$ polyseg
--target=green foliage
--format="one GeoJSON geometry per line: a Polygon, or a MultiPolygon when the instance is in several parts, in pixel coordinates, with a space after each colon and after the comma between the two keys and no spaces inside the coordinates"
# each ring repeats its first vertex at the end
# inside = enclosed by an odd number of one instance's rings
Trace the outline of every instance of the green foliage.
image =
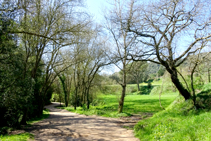
{"type": "Polygon", "coordinates": [[[121,92],[121,86],[119,85],[102,85],[100,89],[102,94],[114,94],[114,95],[122,93],[121,92]]]}
{"type": "Polygon", "coordinates": [[[150,95],[158,95],[161,91],[162,89],[162,94],[168,94],[178,92],[176,88],[172,82],[171,82],[170,78],[165,76],[166,77],[162,77],[159,81],[154,81],[152,82],[153,86],[152,91],[151,89],[150,95]]]}
{"type": "Polygon", "coordinates": [[[141,140],[145,141],[164,140],[176,140],[174,141],[183,140],[205,140],[207,141],[211,139],[211,134],[207,134],[211,131],[210,127],[211,125],[211,112],[207,112],[206,110],[195,110],[193,103],[191,100],[186,101],[180,96],[164,111],[162,111],[156,114],[152,117],[151,118],[140,121],[138,123],[135,127],[135,133],[137,137],[141,140]]]}
{"type": "Polygon", "coordinates": [[[54,90],[52,86],[47,90],[47,92],[45,98],[45,103],[46,105],[51,103],[51,100],[53,93],[54,90]]]}
{"type": "Polygon", "coordinates": [[[211,88],[210,86],[211,84],[209,83],[207,84],[202,87],[202,91],[201,92],[197,94],[196,99],[196,107],[197,105],[199,109],[200,108],[211,110],[211,88]]]}
{"type": "Polygon", "coordinates": [[[1,136],[3,135],[0,136],[0,141],[28,141],[30,139],[34,139],[34,135],[29,133],[21,133],[23,134],[10,135],[1,136]]]}
{"type": "Polygon", "coordinates": [[[204,85],[203,84],[202,91],[211,91],[211,83],[208,83],[204,85]]]}
{"type": "Polygon", "coordinates": [[[158,71],[157,74],[158,72],[158,77],[159,77],[163,76],[166,70],[163,66],[160,66],[158,71]]]}
{"type": "Polygon", "coordinates": [[[139,61],[135,62],[128,64],[129,71],[127,73],[127,83],[130,84],[140,83],[146,81],[148,78],[148,74],[147,70],[148,64],[146,61],[139,61]]]}
{"type": "MultiPolygon", "coordinates": [[[[32,105],[33,91],[34,80],[33,80],[24,68],[24,59],[23,50],[16,45],[16,43],[17,37],[10,34],[8,34],[8,32],[14,23],[14,21],[10,18],[8,13],[0,13],[0,69],[0,118],[1,122],[0,123],[0,127],[5,126],[16,127],[20,126],[19,123],[23,113],[27,107],[29,107],[32,105]]],[[[10,16],[14,14],[9,13],[11,14],[10,16]]]]}
{"type": "Polygon", "coordinates": [[[140,90],[138,94],[145,95],[149,95],[150,94],[152,90],[155,86],[150,85],[152,86],[149,87],[148,85],[146,86],[141,85],[140,88],[140,90]]]}
{"type": "Polygon", "coordinates": [[[32,124],[40,121],[41,120],[45,119],[49,117],[49,110],[48,109],[44,109],[43,112],[43,113],[40,117],[36,117],[31,119],[28,121],[27,120],[27,124],[32,124]]]}
{"type": "Polygon", "coordinates": [[[156,85],[158,86],[154,86],[151,91],[150,94],[151,95],[158,95],[160,93],[161,89],[161,87],[163,87],[162,90],[162,94],[166,94],[173,93],[177,92],[176,88],[172,85],[166,85],[160,86],[162,85],[156,85]]]}
{"type": "MultiPolygon", "coordinates": [[[[150,94],[151,90],[155,87],[151,85],[149,89],[149,86],[144,85],[140,85],[140,90],[138,93],[137,85],[135,84],[128,84],[126,88],[126,95],[137,94],[143,94],[145,95],[150,94]]],[[[106,86],[101,86],[100,91],[100,93],[104,94],[107,95],[105,94],[112,95],[117,95],[121,94],[122,88],[120,85],[104,85],[106,86]]]]}

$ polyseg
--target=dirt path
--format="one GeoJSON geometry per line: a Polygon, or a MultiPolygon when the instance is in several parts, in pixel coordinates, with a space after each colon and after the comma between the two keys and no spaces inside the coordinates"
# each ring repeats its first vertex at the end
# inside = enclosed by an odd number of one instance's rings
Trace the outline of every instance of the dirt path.
{"type": "Polygon", "coordinates": [[[133,130],[128,130],[124,128],[121,127],[125,124],[123,124],[123,120],[119,119],[107,118],[95,116],[89,116],[81,115],[69,112],[65,110],[55,108],[58,104],[59,103],[54,103],[45,107],[50,110],[50,114],[49,118],[43,120],[26,129],[28,133],[29,132],[35,135],[35,140],[44,141],[139,141],[138,139],[134,137],[133,132],[133,130]]]}

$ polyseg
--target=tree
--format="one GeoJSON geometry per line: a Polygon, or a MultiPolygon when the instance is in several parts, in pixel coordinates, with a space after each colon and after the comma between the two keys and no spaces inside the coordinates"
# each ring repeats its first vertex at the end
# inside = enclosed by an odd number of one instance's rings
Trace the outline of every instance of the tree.
{"type": "Polygon", "coordinates": [[[131,75],[136,82],[138,91],[140,91],[140,88],[139,83],[144,81],[144,77],[145,78],[147,74],[145,73],[148,66],[147,62],[140,61],[136,62],[135,62],[129,65],[132,65],[128,67],[130,67],[128,74],[131,75]]]}
{"type": "Polygon", "coordinates": [[[74,68],[73,66],[74,72],[74,76],[75,96],[75,101],[74,106],[76,110],[76,108],[79,102],[78,103],[78,99],[82,105],[86,104],[88,110],[91,102],[92,97],[90,94],[91,88],[95,86],[94,85],[93,83],[98,73],[102,67],[109,64],[109,62],[106,55],[105,54],[104,49],[106,48],[105,44],[105,40],[101,38],[100,32],[98,30],[100,29],[97,27],[93,29],[92,30],[91,28],[92,32],[90,32],[89,36],[79,36],[78,39],[82,41],[82,43],[79,43],[75,45],[74,52],[73,54],[75,59],[73,60],[76,62],[74,68]],[[86,41],[84,45],[83,41],[86,41]],[[81,93],[80,95],[78,94],[81,93]]]}
{"type": "MultiPolygon", "coordinates": [[[[140,46],[139,50],[137,48],[130,52],[131,56],[130,59],[139,60],[151,61],[155,63],[160,64],[169,72],[172,81],[180,93],[186,100],[191,98],[191,94],[182,84],[178,78],[178,72],[177,68],[192,54],[199,50],[205,47],[201,45],[202,41],[208,40],[211,36],[210,31],[210,12],[204,10],[210,10],[210,6],[209,1],[205,1],[201,0],[193,1],[173,0],[167,1],[163,0],[159,0],[151,3],[142,4],[138,3],[129,5],[131,10],[127,10],[128,13],[132,11],[131,16],[123,20],[122,22],[121,17],[118,17],[118,21],[124,28],[126,32],[132,33],[136,36],[140,46]],[[144,49],[145,52],[140,51],[144,49]]],[[[135,0],[130,0],[133,2],[135,0]]]]}
{"type": "MultiPolygon", "coordinates": [[[[107,23],[106,28],[109,32],[111,36],[112,40],[113,39],[111,44],[113,44],[112,49],[113,52],[109,52],[109,54],[112,54],[111,60],[113,60],[114,64],[120,69],[122,73],[122,77],[121,78],[122,82],[117,82],[121,85],[122,89],[121,97],[119,101],[119,106],[118,111],[120,114],[123,110],[124,100],[126,93],[126,83],[127,85],[126,77],[129,69],[127,67],[130,62],[130,61],[127,60],[128,52],[134,44],[133,44],[135,40],[133,39],[135,39],[130,33],[125,31],[123,25],[118,23],[118,19],[121,22],[123,22],[126,17],[131,14],[132,14],[129,7],[129,9],[127,9],[127,3],[121,3],[120,1],[116,0],[111,3],[113,9],[110,9],[109,13],[106,13],[105,18],[107,23]],[[130,13],[125,13],[124,8],[126,8],[129,12],[130,13]]],[[[133,5],[133,2],[129,4],[133,5]]]]}
{"type": "Polygon", "coordinates": [[[17,45],[18,39],[17,35],[11,34],[9,32],[13,27],[16,24],[15,19],[15,12],[17,12],[13,7],[13,3],[8,3],[11,1],[1,1],[0,4],[0,41],[0,104],[0,116],[1,122],[0,126],[6,126],[19,127],[20,125],[19,119],[21,118],[26,106],[27,107],[32,105],[31,101],[33,97],[32,92],[33,94],[33,87],[34,81],[29,77],[29,74],[25,74],[26,77],[23,77],[24,69],[24,64],[23,66],[24,58],[24,50],[17,45]]]}
{"type": "Polygon", "coordinates": [[[10,125],[18,124],[21,119],[21,124],[25,124],[28,119],[42,114],[45,103],[49,101],[49,98],[52,93],[52,84],[58,75],[65,70],[68,66],[59,69],[57,73],[53,70],[63,64],[59,53],[62,48],[69,47],[73,44],[75,44],[75,37],[77,33],[87,32],[83,29],[91,22],[89,16],[84,12],[79,12],[77,8],[81,3],[76,1],[66,0],[53,1],[36,0],[32,1],[26,0],[19,1],[19,0],[4,0],[0,2],[0,17],[1,39],[5,39],[0,44],[2,48],[0,48],[0,59],[1,63],[0,76],[0,91],[2,92],[1,96],[4,100],[2,107],[4,110],[3,114],[5,120],[13,119],[10,125]],[[15,99],[12,103],[10,98],[15,99]],[[6,95],[11,95],[10,97],[6,95]],[[6,114],[8,118],[6,119],[6,114]]]}

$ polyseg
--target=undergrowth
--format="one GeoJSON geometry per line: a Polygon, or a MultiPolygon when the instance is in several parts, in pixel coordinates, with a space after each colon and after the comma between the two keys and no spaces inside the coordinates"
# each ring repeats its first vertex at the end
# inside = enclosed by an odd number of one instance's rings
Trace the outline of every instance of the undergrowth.
{"type": "MultiPolygon", "coordinates": [[[[19,134],[12,135],[4,134],[13,130],[15,130],[15,129],[8,127],[1,127],[0,134],[0,141],[26,141],[30,139],[33,139],[34,138],[33,134],[27,133],[27,132],[19,134]]],[[[32,126],[30,125],[40,121],[41,120],[42,120],[49,117],[49,111],[50,110],[46,109],[44,110],[43,111],[43,115],[40,117],[38,117],[31,119],[28,121],[27,122],[28,125],[26,126],[32,126]]]]}

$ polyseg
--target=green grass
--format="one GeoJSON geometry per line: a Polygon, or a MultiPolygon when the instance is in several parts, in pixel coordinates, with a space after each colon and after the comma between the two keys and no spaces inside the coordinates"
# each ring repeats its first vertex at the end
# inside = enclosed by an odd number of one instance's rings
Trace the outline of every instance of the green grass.
{"type": "Polygon", "coordinates": [[[9,135],[2,136],[2,134],[0,137],[0,141],[27,141],[29,139],[33,139],[34,137],[32,134],[28,133],[21,133],[23,134],[9,135]]]}
{"type": "MultiPolygon", "coordinates": [[[[98,96],[98,99],[96,103],[100,103],[99,104],[98,106],[90,106],[90,107],[89,111],[85,106],[83,107],[77,107],[77,111],[76,109],[75,111],[73,107],[60,107],[62,108],[72,112],[88,115],[97,115],[107,117],[116,117],[114,118],[125,116],[129,116],[133,114],[139,114],[144,117],[148,114],[153,114],[163,110],[160,106],[159,101],[159,96],[157,95],[127,95],[125,98],[123,113],[118,114],[120,113],[117,112],[118,108],[118,101],[120,98],[120,94],[119,96],[115,95],[100,95],[102,96],[98,96]]],[[[163,107],[167,107],[168,105],[174,101],[175,97],[177,97],[177,93],[170,95],[163,95],[161,98],[161,102],[163,107]]]]}
{"type": "Polygon", "coordinates": [[[167,110],[160,112],[156,114],[152,117],[151,118],[140,121],[139,122],[135,127],[135,131],[136,137],[137,137],[142,141],[155,141],[159,140],[164,141],[207,141],[211,140],[211,112],[209,112],[205,110],[194,110],[192,101],[184,101],[184,99],[180,97],[167,108],[167,110]]]}
{"type": "MultiPolygon", "coordinates": [[[[32,139],[34,138],[33,134],[27,133],[28,132],[14,135],[0,135],[0,141],[27,141],[28,139],[32,139]]],[[[43,110],[43,115],[40,117],[34,118],[28,121],[27,122],[28,125],[26,126],[31,126],[31,124],[35,124],[33,123],[39,122],[39,121],[49,117],[49,112],[46,108],[46,110],[43,110]]]]}

